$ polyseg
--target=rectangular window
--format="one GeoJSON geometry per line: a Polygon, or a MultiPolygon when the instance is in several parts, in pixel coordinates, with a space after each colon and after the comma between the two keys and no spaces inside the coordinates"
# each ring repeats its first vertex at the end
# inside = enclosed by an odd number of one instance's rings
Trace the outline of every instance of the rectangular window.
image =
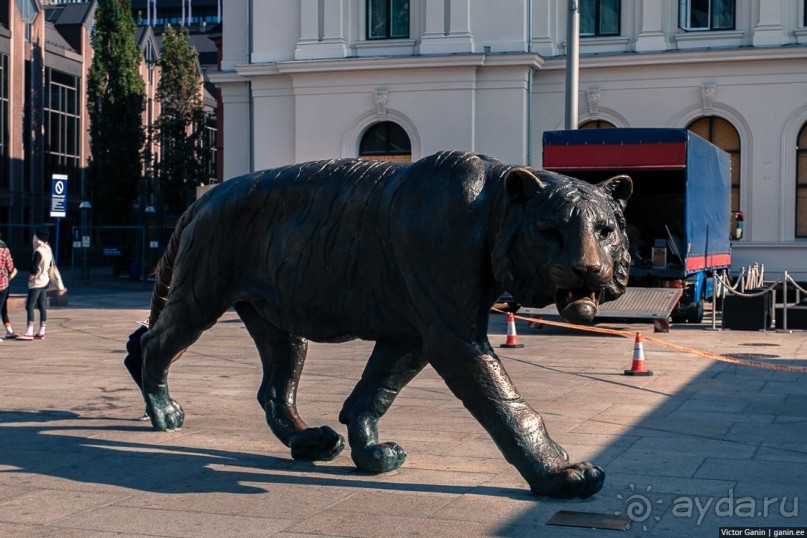
{"type": "Polygon", "coordinates": [[[621,0],[583,0],[579,3],[580,17],[580,37],[613,36],[620,35],[621,4],[621,0]]]}
{"type": "Polygon", "coordinates": [[[367,39],[397,39],[408,38],[410,21],[409,8],[409,0],[367,0],[367,39]]]}
{"type": "Polygon", "coordinates": [[[735,26],[735,0],[679,0],[679,27],[687,31],[733,30],[735,26]]]}
{"type": "MultiPolygon", "coordinates": [[[[49,189],[51,175],[55,173],[64,173],[73,178],[77,178],[80,158],[80,145],[79,136],[81,124],[80,110],[76,102],[79,96],[79,78],[48,68],[46,72],[47,94],[45,112],[46,169],[44,175],[47,189],[49,189]]],[[[70,182],[69,186],[78,186],[80,182],[70,182]]]]}

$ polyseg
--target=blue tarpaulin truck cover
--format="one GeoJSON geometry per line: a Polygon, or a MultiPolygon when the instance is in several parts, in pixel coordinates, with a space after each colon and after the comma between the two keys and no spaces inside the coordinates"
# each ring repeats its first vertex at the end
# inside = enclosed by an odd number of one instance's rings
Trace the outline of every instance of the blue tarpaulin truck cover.
{"type": "Polygon", "coordinates": [[[603,173],[631,175],[640,189],[639,182],[668,181],[683,182],[683,190],[674,197],[682,197],[680,223],[683,228],[681,246],[685,272],[689,274],[699,271],[728,267],[730,263],[731,203],[730,157],[727,153],[686,129],[671,129],[618,128],[553,131],[545,132],[543,139],[543,164],[545,169],[584,179],[591,177],[601,178],[603,173]]]}

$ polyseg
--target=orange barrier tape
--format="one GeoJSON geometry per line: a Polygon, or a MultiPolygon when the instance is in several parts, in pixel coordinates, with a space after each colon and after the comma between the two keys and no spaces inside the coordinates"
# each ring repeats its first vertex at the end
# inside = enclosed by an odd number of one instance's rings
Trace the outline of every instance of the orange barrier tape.
{"type": "MultiPolygon", "coordinates": [[[[780,371],[799,373],[807,373],[807,367],[797,367],[767,363],[758,361],[752,361],[734,358],[696,349],[669,343],[651,337],[643,336],[643,341],[654,343],[663,347],[720,361],[738,365],[780,371]]],[[[625,331],[578,325],[569,323],[549,320],[541,318],[531,318],[515,315],[515,319],[554,326],[589,332],[619,336],[627,338],[634,338],[636,333],[625,331]]],[[[506,311],[491,307],[491,311],[507,315],[506,311]]]]}

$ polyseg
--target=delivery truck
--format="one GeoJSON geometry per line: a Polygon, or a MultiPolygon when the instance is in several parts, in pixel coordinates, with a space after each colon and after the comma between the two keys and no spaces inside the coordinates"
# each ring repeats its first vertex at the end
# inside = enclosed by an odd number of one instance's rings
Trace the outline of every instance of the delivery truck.
{"type": "Polygon", "coordinates": [[[629,288],[681,288],[682,295],[669,314],[673,322],[699,322],[703,320],[704,302],[712,295],[711,273],[730,267],[732,225],[730,160],[727,153],[686,129],[666,128],[616,128],[551,131],[545,133],[543,139],[543,168],[594,183],[619,174],[628,174],[633,181],[634,190],[625,212],[631,257],[629,288]]]}

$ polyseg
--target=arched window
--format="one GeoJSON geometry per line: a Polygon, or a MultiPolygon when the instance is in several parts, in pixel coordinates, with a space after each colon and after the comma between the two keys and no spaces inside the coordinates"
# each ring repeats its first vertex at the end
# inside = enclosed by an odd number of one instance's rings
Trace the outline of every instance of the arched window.
{"type": "Polygon", "coordinates": [[[582,124],[577,128],[582,129],[588,129],[611,128],[616,128],[615,125],[605,120],[592,120],[586,122],[582,124]]]}
{"type": "Polygon", "coordinates": [[[740,183],[741,161],[741,147],[739,133],[731,123],[719,117],[710,116],[697,119],[690,124],[687,129],[727,152],[730,156],[731,168],[731,209],[733,213],[740,210],[740,183]]]}
{"type": "Polygon", "coordinates": [[[796,206],[795,233],[796,237],[807,237],[807,123],[802,128],[799,134],[797,144],[796,187],[796,206]]]}
{"type": "Polygon", "coordinates": [[[405,162],[411,162],[411,142],[405,130],[398,124],[391,122],[381,122],[373,125],[366,131],[361,140],[359,151],[359,158],[367,160],[383,160],[405,162]]]}

